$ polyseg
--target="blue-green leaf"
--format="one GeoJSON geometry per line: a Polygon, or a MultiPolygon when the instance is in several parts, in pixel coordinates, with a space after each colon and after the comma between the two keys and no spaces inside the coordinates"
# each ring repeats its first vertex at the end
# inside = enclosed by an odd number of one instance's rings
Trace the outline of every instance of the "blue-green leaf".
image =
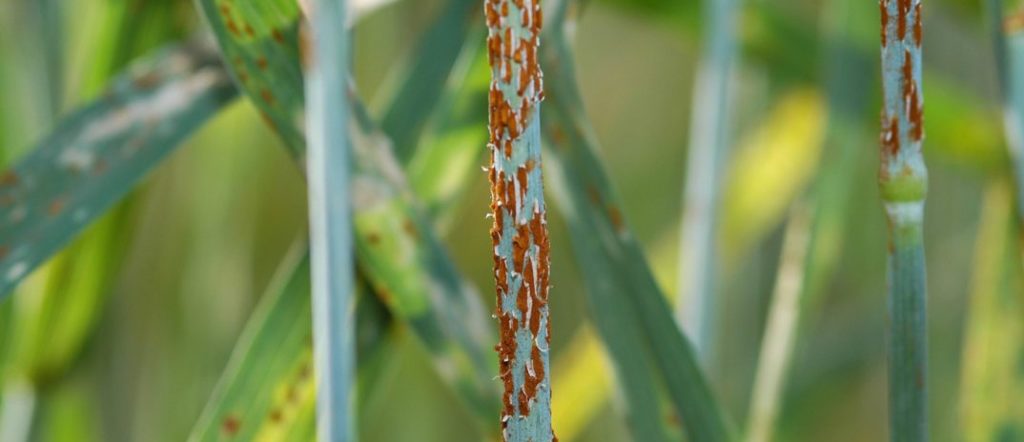
{"type": "Polygon", "coordinates": [[[122,197],[156,164],[236,94],[213,52],[196,45],[166,49],[137,63],[114,81],[104,98],[66,117],[44,141],[0,177],[0,297],[7,293],[33,269],[60,249],[89,223],[122,197]]]}

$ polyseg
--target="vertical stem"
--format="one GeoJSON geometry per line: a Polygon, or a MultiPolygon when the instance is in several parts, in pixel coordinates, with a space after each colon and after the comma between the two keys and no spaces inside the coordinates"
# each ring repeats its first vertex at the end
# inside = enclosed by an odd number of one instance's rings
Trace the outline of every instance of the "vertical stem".
{"type": "Polygon", "coordinates": [[[353,251],[349,180],[349,161],[347,76],[349,69],[349,40],[345,24],[346,2],[342,0],[315,0],[311,17],[312,51],[306,76],[306,96],[308,123],[308,171],[310,220],[314,361],[317,380],[317,440],[333,442],[353,440],[356,433],[352,407],[354,379],[354,342],[353,251]]]}
{"type": "Polygon", "coordinates": [[[881,29],[881,44],[884,104],[882,115],[880,188],[889,223],[889,327],[888,334],[889,356],[889,406],[891,439],[899,441],[927,441],[927,341],[925,268],[923,244],[923,211],[927,185],[927,173],[921,149],[923,104],[921,88],[921,0],[880,0],[881,29]]]}
{"type": "Polygon", "coordinates": [[[780,265],[776,279],[768,319],[759,357],[750,407],[747,442],[766,442],[772,439],[786,373],[790,364],[798,326],[800,321],[801,295],[804,291],[806,260],[810,243],[811,218],[808,207],[800,205],[794,209],[786,230],[780,265]]]}
{"type": "Polygon", "coordinates": [[[541,173],[540,104],[543,97],[542,78],[538,61],[538,45],[543,20],[539,0],[486,0],[485,13],[488,30],[487,43],[492,76],[489,95],[491,208],[494,221],[491,231],[494,248],[495,272],[500,340],[498,347],[501,378],[504,384],[503,407],[501,416],[503,440],[539,442],[554,440],[550,411],[549,318],[548,300],[549,244],[541,173]]]}
{"type": "Polygon", "coordinates": [[[676,308],[676,317],[693,344],[699,359],[707,366],[712,359],[710,353],[717,312],[715,305],[715,281],[717,273],[716,230],[724,153],[728,144],[726,132],[729,116],[730,86],[735,49],[734,30],[735,0],[709,0],[705,6],[704,47],[695,82],[691,112],[690,136],[678,275],[679,281],[679,301],[676,308]]]}

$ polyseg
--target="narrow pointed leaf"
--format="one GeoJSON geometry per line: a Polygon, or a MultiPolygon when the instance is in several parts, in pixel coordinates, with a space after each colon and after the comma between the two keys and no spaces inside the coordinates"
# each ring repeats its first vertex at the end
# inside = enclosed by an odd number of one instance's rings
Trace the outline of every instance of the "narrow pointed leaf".
{"type": "Polygon", "coordinates": [[[214,53],[194,45],[166,49],[133,65],[127,72],[114,80],[104,98],[66,117],[51,135],[0,177],[0,298],[44,260],[59,250],[89,223],[122,197],[155,165],[234,96],[235,92],[214,53]]]}
{"type": "Polygon", "coordinates": [[[405,164],[417,150],[417,142],[427,120],[428,111],[434,108],[441,98],[455,62],[463,48],[463,42],[470,29],[479,17],[481,2],[477,0],[449,0],[440,15],[418,41],[407,77],[396,91],[381,121],[381,128],[393,140],[396,156],[405,164]]]}
{"type": "Polygon", "coordinates": [[[1024,374],[1021,370],[1021,356],[1024,352],[1024,291],[1017,231],[1010,188],[1006,179],[1000,179],[990,185],[985,198],[975,254],[975,265],[965,330],[961,384],[964,440],[1006,441],[1024,438],[1024,403],[1020,399],[1024,393],[1024,374]]]}
{"type": "MultiPolygon", "coordinates": [[[[556,28],[542,54],[549,91],[545,116],[545,134],[551,147],[546,158],[550,165],[554,200],[567,220],[574,254],[580,263],[598,330],[609,349],[629,398],[633,432],[639,440],[663,440],[657,429],[663,426],[651,418],[658,387],[649,379],[653,372],[662,380],[691,440],[710,441],[730,440],[728,426],[696,362],[691,345],[676,326],[666,299],[654,279],[641,249],[626,224],[618,201],[595,153],[595,141],[584,116],[565,35],[556,28]]],[[[553,26],[561,26],[557,17],[553,26]]]]}
{"type": "Polygon", "coordinates": [[[245,328],[216,389],[190,437],[189,441],[248,440],[269,439],[282,441],[305,440],[314,427],[314,404],[315,390],[312,363],[312,325],[310,294],[309,259],[302,253],[290,257],[282,264],[245,328]]]}

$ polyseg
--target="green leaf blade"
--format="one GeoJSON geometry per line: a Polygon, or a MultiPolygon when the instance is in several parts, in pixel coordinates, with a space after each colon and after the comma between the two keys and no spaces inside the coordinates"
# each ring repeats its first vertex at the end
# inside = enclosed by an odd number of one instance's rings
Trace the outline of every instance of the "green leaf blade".
{"type": "Polygon", "coordinates": [[[235,96],[235,91],[213,54],[198,46],[167,49],[136,64],[113,82],[106,97],[74,113],[61,122],[55,131],[0,178],[0,294],[6,294],[33,269],[59,250],[89,223],[122,197],[151,169],[192,132],[235,96]]]}

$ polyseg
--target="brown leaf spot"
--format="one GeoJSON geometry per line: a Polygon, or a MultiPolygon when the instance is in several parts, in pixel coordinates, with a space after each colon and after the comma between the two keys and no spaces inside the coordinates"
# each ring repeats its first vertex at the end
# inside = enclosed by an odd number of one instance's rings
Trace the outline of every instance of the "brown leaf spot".
{"type": "Polygon", "coordinates": [[[224,418],[221,425],[221,429],[224,434],[229,437],[237,436],[241,426],[241,421],[237,416],[232,414],[224,418]]]}
{"type": "Polygon", "coordinates": [[[375,232],[369,232],[367,235],[367,241],[368,241],[370,245],[375,245],[379,244],[380,240],[380,236],[375,232]]]}
{"type": "Polygon", "coordinates": [[[150,90],[158,86],[161,80],[160,75],[155,72],[147,72],[147,73],[134,77],[132,81],[134,87],[140,90],[150,90]]]}
{"type": "Polygon", "coordinates": [[[66,204],[66,201],[64,197],[58,197],[52,201],[48,206],[47,210],[47,214],[52,217],[53,216],[57,216],[62,211],[66,204]]]}
{"type": "Polygon", "coordinates": [[[13,170],[9,170],[0,175],[0,186],[5,187],[14,186],[18,184],[19,178],[17,174],[13,170]]]}

